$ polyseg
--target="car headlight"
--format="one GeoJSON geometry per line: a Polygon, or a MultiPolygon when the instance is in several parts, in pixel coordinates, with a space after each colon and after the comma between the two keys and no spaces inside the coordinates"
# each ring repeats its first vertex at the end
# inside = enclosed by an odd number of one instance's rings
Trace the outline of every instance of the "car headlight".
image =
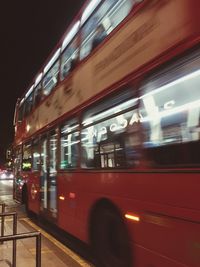
{"type": "Polygon", "coordinates": [[[15,177],[13,176],[15,175],[11,174],[10,173],[9,178],[13,179],[15,177]]]}
{"type": "Polygon", "coordinates": [[[2,179],[3,177],[3,179],[7,177],[5,173],[4,172],[1,176],[2,179]]]}

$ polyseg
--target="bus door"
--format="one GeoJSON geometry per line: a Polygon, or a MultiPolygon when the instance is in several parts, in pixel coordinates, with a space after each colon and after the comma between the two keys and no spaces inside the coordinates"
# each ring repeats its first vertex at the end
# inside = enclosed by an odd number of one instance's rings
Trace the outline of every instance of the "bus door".
{"type": "Polygon", "coordinates": [[[56,163],[57,141],[57,133],[54,131],[50,133],[48,137],[44,136],[41,141],[41,156],[42,164],[40,180],[41,186],[40,211],[46,217],[50,219],[56,219],[57,215],[57,183],[56,179],[57,175],[56,167],[56,163]]]}

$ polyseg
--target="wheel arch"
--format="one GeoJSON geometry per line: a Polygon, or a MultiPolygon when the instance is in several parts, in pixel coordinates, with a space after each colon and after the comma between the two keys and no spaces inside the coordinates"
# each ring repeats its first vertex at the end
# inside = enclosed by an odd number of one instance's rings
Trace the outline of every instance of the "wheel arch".
{"type": "MultiPolygon", "coordinates": [[[[125,267],[133,266],[133,261],[134,255],[132,254],[131,243],[131,238],[125,218],[123,215],[123,211],[119,209],[115,203],[110,200],[106,198],[101,199],[97,200],[94,204],[91,209],[89,223],[89,243],[92,251],[94,255],[97,260],[103,257],[99,257],[96,252],[99,251],[96,246],[98,243],[98,229],[104,229],[103,233],[109,233],[106,239],[110,245],[109,239],[110,241],[110,232],[106,232],[107,228],[109,231],[109,228],[102,227],[102,223],[105,227],[105,225],[110,225],[110,221],[107,220],[109,217],[114,218],[113,225],[116,230],[116,225],[120,227],[122,234],[118,240],[121,240],[124,245],[125,243],[126,258],[123,262],[124,257],[120,258],[120,261],[115,262],[114,266],[109,259],[108,262],[112,265],[102,264],[96,266],[113,266],[125,267]],[[110,214],[108,218],[106,214],[110,214]],[[104,215],[106,217],[100,217],[104,215]],[[122,235],[124,237],[121,239],[122,235]]],[[[112,252],[110,259],[114,259],[112,252]]],[[[101,243],[106,245],[107,243],[101,243]]],[[[105,247],[104,245],[99,247],[105,247]]],[[[113,251],[112,249],[109,251],[113,251]]]]}
{"type": "Polygon", "coordinates": [[[108,209],[116,213],[124,222],[125,225],[125,220],[124,220],[122,211],[118,208],[116,204],[110,200],[106,198],[100,198],[102,199],[98,199],[93,205],[90,211],[89,220],[88,229],[89,237],[89,241],[91,245],[92,237],[92,233],[94,225],[93,226],[93,221],[97,213],[102,209],[108,209]]]}

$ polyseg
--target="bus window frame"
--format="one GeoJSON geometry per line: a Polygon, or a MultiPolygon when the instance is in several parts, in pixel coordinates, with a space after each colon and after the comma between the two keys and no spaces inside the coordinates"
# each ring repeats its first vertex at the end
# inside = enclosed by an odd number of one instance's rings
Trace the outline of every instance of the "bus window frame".
{"type": "MultiPolygon", "coordinates": [[[[117,167],[111,167],[106,168],[98,167],[91,167],[93,168],[83,166],[83,150],[82,137],[81,137],[83,130],[87,128],[109,120],[111,119],[135,110],[138,114],[139,106],[139,100],[138,96],[139,90],[138,91],[139,82],[140,81],[136,80],[130,84],[126,84],[126,88],[130,87],[129,91],[128,88],[127,91],[133,92],[132,97],[133,100],[136,99],[136,102],[131,107],[123,109],[122,111],[115,113],[95,121],[96,122],[85,124],[87,125],[83,125],[84,121],[85,121],[84,114],[90,114],[89,112],[90,108],[91,110],[99,104],[100,106],[104,99],[107,99],[106,96],[104,97],[98,102],[94,105],[91,106],[84,111],[81,117],[81,122],[80,127],[81,125],[80,134],[80,150],[81,148],[80,157],[80,168],[83,170],[106,170],[123,169],[127,169],[136,168],[136,166],[131,165],[133,166],[127,167],[129,166],[117,167]]],[[[142,156],[142,150],[141,152],[142,143],[141,134],[138,134],[139,140],[140,140],[140,144],[136,149],[138,153],[142,156]]],[[[117,134],[116,133],[116,138],[120,137],[121,134],[124,140],[126,139],[124,137],[128,135],[128,129],[127,129],[121,133],[117,134]]],[[[109,109],[110,108],[114,108],[123,103],[126,102],[129,98],[119,101],[117,105],[110,105],[109,109]]],[[[137,129],[137,133],[141,132],[140,131],[140,120],[138,123],[137,129]]],[[[119,88],[118,91],[119,95],[123,92],[124,88],[119,88]]],[[[110,94],[108,99],[112,99],[113,95],[114,94],[110,94]]],[[[100,112],[100,110],[97,114],[104,112],[107,108],[100,112]]],[[[110,142],[109,138],[105,141],[110,142]]],[[[124,145],[124,149],[125,151],[125,147],[124,145]]],[[[112,101],[109,102],[112,103],[112,101]]],[[[122,95],[125,97],[123,94],[122,95]]]]}
{"type": "Polygon", "coordinates": [[[80,59],[80,27],[78,31],[66,46],[61,52],[59,59],[60,59],[60,65],[59,82],[60,82],[64,81],[70,74],[74,69],[76,69],[79,64],[81,60],[80,59]],[[66,51],[70,48],[73,43],[75,43],[77,44],[76,48],[77,52],[76,54],[78,55],[74,58],[72,58],[73,53],[72,55],[71,53],[70,57],[64,62],[63,63],[63,58],[66,51]],[[66,61],[67,61],[70,60],[69,64],[70,66],[65,75],[64,73],[64,68],[66,61]],[[75,60],[75,64],[73,67],[72,64],[73,60],[75,60]]]}
{"type": "Polygon", "coordinates": [[[35,136],[37,137],[33,138],[32,143],[31,147],[32,145],[31,151],[32,149],[32,172],[41,172],[41,140],[40,136],[35,136]],[[34,158],[33,154],[34,156],[34,151],[35,143],[37,143],[36,145],[39,149],[39,166],[37,170],[35,169],[34,168],[34,158]]]}
{"type": "MultiPolygon", "coordinates": [[[[145,4],[146,0],[142,0],[142,3],[140,0],[139,4],[136,0],[135,2],[131,8],[126,16],[116,25],[115,26],[111,31],[107,32],[108,29],[104,29],[107,33],[104,39],[98,45],[98,46],[93,49],[91,46],[89,53],[85,56],[82,57],[81,54],[83,40],[82,35],[82,31],[86,24],[94,15],[94,14],[98,12],[98,11],[101,7],[106,1],[107,0],[104,0],[100,2],[87,19],[83,24],[82,23],[79,32],[80,30],[80,61],[84,61],[90,57],[90,55],[93,55],[93,52],[97,50],[111,38],[122,24],[123,23],[124,23],[133,11],[137,12],[138,8],[143,5],[145,4]]],[[[102,24],[102,18],[101,19],[101,23],[96,25],[98,26],[97,27],[102,24]]],[[[112,9],[112,7],[109,8],[112,9]]],[[[103,17],[104,19],[105,17],[105,16],[103,17]]],[[[94,37],[93,35],[93,37],[92,40],[94,37]]],[[[133,1],[135,0],[131,0],[133,1]]],[[[95,30],[94,31],[95,33],[95,30]]]]}
{"type": "Polygon", "coordinates": [[[62,172],[67,172],[74,171],[78,169],[79,169],[80,165],[80,148],[81,144],[80,133],[81,133],[80,128],[81,126],[79,121],[79,117],[75,116],[75,117],[68,118],[59,125],[59,138],[58,143],[59,141],[58,158],[58,170],[62,172]],[[77,147],[78,151],[77,155],[78,155],[75,167],[61,168],[61,147],[62,147],[61,143],[62,137],[71,134],[75,134],[73,133],[78,133],[78,142],[77,147]],[[77,128],[65,134],[62,134],[61,130],[68,122],[72,122],[72,127],[74,124],[74,122],[77,123],[77,128]]]}
{"type": "Polygon", "coordinates": [[[25,107],[24,102],[23,103],[19,105],[19,107],[17,117],[17,123],[22,123],[25,117],[24,112],[25,107]]]}
{"type": "Polygon", "coordinates": [[[32,160],[32,140],[28,140],[22,144],[22,172],[26,172],[26,173],[28,172],[32,172],[32,163],[33,165],[32,160]],[[30,151],[29,155],[31,155],[31,159],[30,161],[31,167],[27,170],[25,170],[23,166],[25,158],[24,157],[24,150],[25,152],[24,146],[25,148],[28,144],[30,147],[30,151]]]}
{"type": "MultiPolygon", "coordinates": [[[[175,58],[169,60],[163,64],[162,62],[155,68],[144,75],[143,76],[141,85],[139,89],[139,110],[143,105],[141,103],[145,85],[152,81],[160,80],[165,82],[161,82],[161,87],[169,84],[195,71],[195,69],[190,69],[185,67],[192,64],[192,61],[199,60],[199,64],[200,62],[199,51],[198,47],[187,51],[182,53],[175,58]],[[167,82],[166,77],[170,75],[168,74],[172,74],[171,77],[175,77],[167,82]],[[181,73],[178,77],[176,73],[173,76],[174,71],[178,71],[179,75],[181,73]],[[198,54],[198,59],[196,58],[198,54]],[[183,68],[183,70],[178,70],[181,69],[183,68]]],[[[143,152],[147,165],[149,169],[161,169],[170,168],[174,169],[181,168],[185,169],[188,168],[196,168],[200,166],[200,162],[193,164],[185,162],[181,164],[173,163],[168,164],[164,163],[160,164],[153,160],[152,156],[147,155],[148,153],[147,149],[144,145],[145,141],[142,141],[143,149],[142,147],[143,152]]],[[[188,152],[190,148],[186,147],[194,144],[194,141],[189,141],[187,142],[180,142],[182,143],[174,142],[176,143],[164,144],[157,147],[161,150],[164,148],[168,148],[170,146],[180,146],[182,150],[181,155],[187,150],[188,152]]],[[[142,132],[144,138],[144,131],[142,123],[140,123],[142,132]]],[[[154,145],[153,149],[156,148],[154,145]]],[[[200,139],[196,142],[200,141],[200,139]]]]}
{"type": "Polygon", "coordinates": [[[48,70],[44,75],[41,81],[42,85],[42,92],[44,96],[43,99],[47,98],[55,89],[60,82],[60,64],[61,60],[60,59],[60,54],[59,57],[57,59],[48,70]],[[56,80],[57,79],[56,83],[54,83],[54,85],[48,92],[48,94],[43,93],[47,90],[46,89],[48,84],[52,81],[55,76],[51,76],[51,78],[46,84],[46,88],[44,84],[44,83],[47,76],[55,66],[57,63],[58,65],[56,76],[56,80]]]}

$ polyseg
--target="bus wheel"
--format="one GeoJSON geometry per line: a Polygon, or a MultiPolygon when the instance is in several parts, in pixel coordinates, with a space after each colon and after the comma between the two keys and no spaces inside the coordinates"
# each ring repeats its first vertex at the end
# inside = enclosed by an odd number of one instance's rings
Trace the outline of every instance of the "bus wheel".
{"type": "Polygon", "coordinates": [[[94,215],[91,224],[92,229],[91,232],[91,239],[92,247],[94,251],[95,257],[98,261],[97,266],[102,267],[127,267],[132,266],[132,261],[130,245],[128,234],[125,224],[118,212],[114,209],[110,208],[104,208],[99,209],[94,215]]]}

